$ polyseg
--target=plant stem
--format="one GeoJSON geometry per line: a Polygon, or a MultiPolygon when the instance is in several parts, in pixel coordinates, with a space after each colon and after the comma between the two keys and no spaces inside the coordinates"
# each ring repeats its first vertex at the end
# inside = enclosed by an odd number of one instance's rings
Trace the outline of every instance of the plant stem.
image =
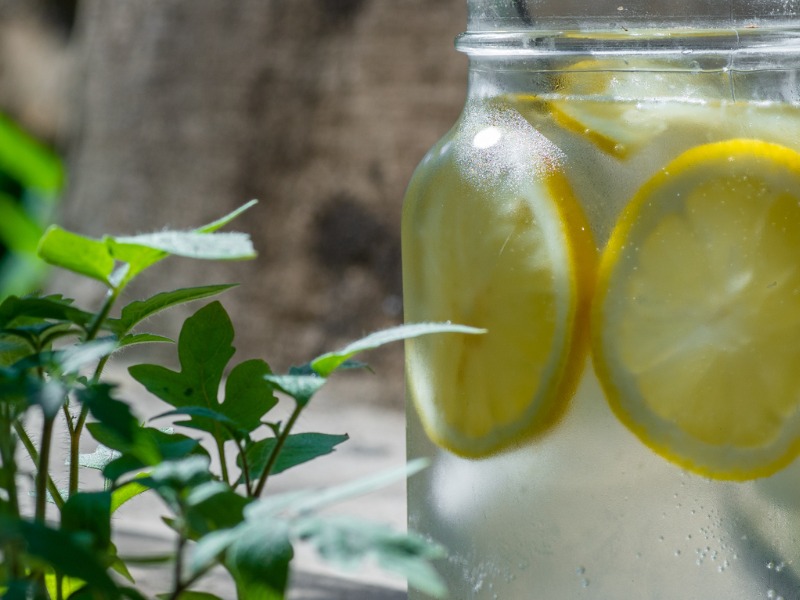
{"type": "Polygon", "coordinates": [[[273,468],[282,449],[291,431],[304,407],[298,401],[286,425],[278,437],[276,443],[271,452],[264,470],[261,475],[255,490],[254,497],[258,498],[262,493],[270,473],[273,468]]]}
{"type": "Polygon", "coordinates": [[[79,415],[70,433],[70,449],[68,494],[71,496],[78,491],[79,481],[80,440],[85,422],[88,416],[88,409],[86,405],[82,405],[79,415]]]}
{"type": "Polygon", "coordinates": [[[110,313],[111,309],[119,295],[122,289],[114,287],[110,288],[105,301],[101,309],[96,315],[87,332],[86,341],[90,341],[95,339],[105,321],[110,313]]]}
{"type": "Polygon", "coordinates": [[[42,431],[41,446],[36,476],[35,519],[44,523],[46,511],[46,500],[49,476],[49,458],[52,439],[54,420],[53,418],[45,416],[43,423],[42,431]]]}
{"type": "Polygon", "coordinates": [[[183,562],[183,557],[186,540],[182,530],[178,537],[176,548],[175,561],[173,575],[173,592],[170,597],[170,599],[177,599],[184,588],[184,583],[182,582],[183,562]]]}
{"type": "MultiPolygon", "coordinates": [[[[15,431],[25,447],[32,461],[38,465],[40,461],[39,453],[27,433],[19,422],[14,422],[15,431]]],[[[58,488],[52,479],[47,473],[47,489],[50,493],[58,509],[61,510],[64,504],[64,501],[58,488]]]]}
{"type": "Polygon", "coordinates": [[[224,483],[229,484],[229,476],[224,449],[224,441],[219,435],[215,435],[215,440],[217,447],[219,456],[221,471],[221,477],[224,483]]]}
{"type": "Polygon", "coordinates": [[[252,497],[252,483],[250,477],[250,471],[245,449],[238,439],[236,440],[236,444],[239,454],[242,467],[242,474],[244,481],[245,489],[247,497],[252,497]]]}

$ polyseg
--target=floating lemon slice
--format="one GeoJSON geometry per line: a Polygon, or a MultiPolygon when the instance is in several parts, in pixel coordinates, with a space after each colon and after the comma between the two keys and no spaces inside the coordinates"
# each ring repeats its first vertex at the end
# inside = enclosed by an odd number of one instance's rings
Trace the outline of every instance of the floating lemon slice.
{"type": "Polygon", "coordinates": [[[595,368],[614,412],[642,441],[659,454],[697,473],[714,478],[742,480],[768,475],[788,464],[800,451],[800,183],[800,154],[784,146],[753,140],[739,139],[698,146],[676,158],[641,188],[622,215],[602,257],[593,309],[593,347],[595,368]]]}
{"type": "Polygon", "coordinates": [[[709,114],[719,112],[719,101],[729,95],[729,82],[724,74],[708,72],[689,73],[676,71],[667,64],[651,63],[634,67],[623,60],[598,62],[591,59],[575,63],[559,76],[557,86],[559,96],[549,101],[549,109],[555,122],[565,129],[588,139],[602,151],[619,159],[624,159],[668,129],[677,125],[703,125],[700,130],[707,131],[709,114]]]}
{"type": "MultiPolygon", "coordinates": [[[[488,178],[488,182],[471,181],[457,161],[446,161],[410,186],[404,209],[403,255],[405,318],[410,322],[448,320],[489,330],[485,335],[445,335],[409,340],[406,345],[407,385],[426,432],[433,441],[456,454],[472,457],[488,456],[549,428],[563,413],[586,360],[588,308],[596,262],[596,251],[585,220],[564,175],[556,170],[507,184],[488,178]]],[[[491,136],[491,129],[479,135],[491,136]]]]}

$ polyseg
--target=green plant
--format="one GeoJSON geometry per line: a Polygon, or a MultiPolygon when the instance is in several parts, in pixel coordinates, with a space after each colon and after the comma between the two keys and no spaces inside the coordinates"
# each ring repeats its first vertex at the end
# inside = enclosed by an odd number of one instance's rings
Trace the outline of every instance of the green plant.
{"type": "Polygon", "coordinates": [[[263,360],[248,360],[227,369],[234,352],[232,321],[218,300],[203,306],[184,322],[177,343],[180,371],[149,363],[129,368],[131,376],[172,408],[154,419],[172,418],[175,426],[200,433],[209,446],[187,434],[142,423],[129,402],[120,399],[118,387],[104,378],[104,368],[116,351],[134,344],[170,342],[166,337],[138,330],[144,319],[175,305],[210,298],[233,286],[213,285],[168,291],[126,304],[114,317],[120,295],[133,278],[169,255],[208,259],[246,259],[255,254],[246,234],[217,232],[251,204],[194,231],[165,231],[141,236],[92,239],[55,227],[49,228],[39,243],[39,255],[49,263],[103,283],[108,295],[97,311],[86,311],[61,295],[9,297],[0,304],[0,549],[3,559],[0,576],[3,599],[144,599],[114,545],[113,511],[145,491],[159,495],[170,513],[163,518],[174,537],[174,552],[153,560],[171,565],[172,586],[157,598],[176,600],[214,599],[210,593],[192,591],[212,566],[221,565],[231,574],[240,599],[281,599],[286,595],[294,544],[311,543],[330,560],[349,563],[371,554],[385,567],[407,577],[410,584],[439,597],[446,592],[430,561],[442,556],[442,548],[411,533],[405,534],[360,521],[326,516],[320,508],[420,470],[421,463],[331,489],[264,495],[269,477],[331,452],[348,436],[292,432],[297,419],[334,371],[365,366],[353,359],[358,353],[393,341],[438,332],[477,333],[474,329],[448,324],[416,324],[384,330],[277,376],[263,360]],[[66,490],[58,489],[50,463],[56,422],[67,428],[69,455],[66,490]],[[101,489],[83,490],[78,482],[80,466],[101,470],[104,482],[101,489]],[[295,408],[284,424],[269,416],[282,397],[295,408]],[[23,509],[24,481],[32,480],[34,504],[30,515],[23,509]],[[86,433],[99,443],[93,454],[80,454],[80,441],[86,433]],[[20,443],[30,460],[24,464],[17,447],[20,443]],[[212,469],[211,454],[216,455],[219,473],[212,469]],[[237,473],[228,468],[234,453],[237,473]],[[38,427],[38,443],[28,431],[38,427]]]}

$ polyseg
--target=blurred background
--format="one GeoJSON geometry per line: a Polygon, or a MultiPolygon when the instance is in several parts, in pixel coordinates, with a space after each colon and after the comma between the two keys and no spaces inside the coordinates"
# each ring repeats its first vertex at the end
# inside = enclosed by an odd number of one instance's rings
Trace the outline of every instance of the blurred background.
{"type": "MultiPolygon", "coordinates": [[[[64,165],[61,179],[56,166],[30,185],[2,175],[3,158],[0,153],[0,215],[0,241],[7,246],[0,261],[11,265],[10,256],[25,254],[26,241],[14,240],[26,226],[31,232],[52,220],[89,235],[141,233],[164,227],[188,228],[206,223],[255,197],[261,202],[231,227],[251,233],[260,257],[255,261],[216,265],[177,259],[163,262],[130,290],[130,300],[162,289],[209,283],[239,282],[243,285],[221,297],[237,326],[238,357],[260,356],[281,371],[377,328],[399,323],[402,317],[399,224],[403,191],[419,159],[456,119],[465,97],[466,59],[453,49],[453,38],[466,27],[466,0],[78,0],[0,0],[0,115],[8,121],[0,141],[17,134],[45,163],[53,157],[64,165]],[[36,196],[26,215],[2,210],[2,204],[36,196]]],[[[368,359],[383,383],[380,402],[399,407],[402,403],[402,348],[397,344],[368,359]]],[[[97,302],[102,291],[73,278],[50,273],[45,284],[87,303],[97,302]]],[[[16,272],[34,274],[31,266],[17,259],[16,272]]]]}

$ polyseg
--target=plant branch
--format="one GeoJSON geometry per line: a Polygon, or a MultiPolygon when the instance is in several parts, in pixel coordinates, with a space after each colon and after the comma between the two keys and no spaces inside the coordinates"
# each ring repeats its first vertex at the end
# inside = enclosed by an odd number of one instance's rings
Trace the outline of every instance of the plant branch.
{"type": "MultiPolygon", "coordinates": [[[[40,461],[39,457],[39,453],[21,423],[15,421],[14,426],[16,432],[33,462],[38,465],[40,461]]],[[[59,510],[63,509],[64,501],[58,488],[48,473],[47,476],[47,489],[50,493],[55,503],[59,510]]]]}
{"type": "Polygon", "coordinates": [[[242,474],[244,481],[245,489],[247,497],[252,497],[252,483],[250,477],[250,469],[246,454],[246,450],[239,440],[235,439],[236,446],[241,460],[242,470],[242,474]]]}
{"type": "Polygon", "coordinates": [[[261,475],[255,490],[254,497],[258,498],[262,493],[271,471],[274,467],[278,457],[291,431],[304,407],[297,401],[295,408],[286,425],[279,435],[266,464],[264,470],[261,475]]]}
{"type": "Polygon", "coordinates": [[[42,428],[41,448],[40,450],[36,476],[35,519],[44,523],[46,510],[46,500],[49,476],[49,458],[52,439],[54,420],[52,417],[45,416],[42,428]]]}

